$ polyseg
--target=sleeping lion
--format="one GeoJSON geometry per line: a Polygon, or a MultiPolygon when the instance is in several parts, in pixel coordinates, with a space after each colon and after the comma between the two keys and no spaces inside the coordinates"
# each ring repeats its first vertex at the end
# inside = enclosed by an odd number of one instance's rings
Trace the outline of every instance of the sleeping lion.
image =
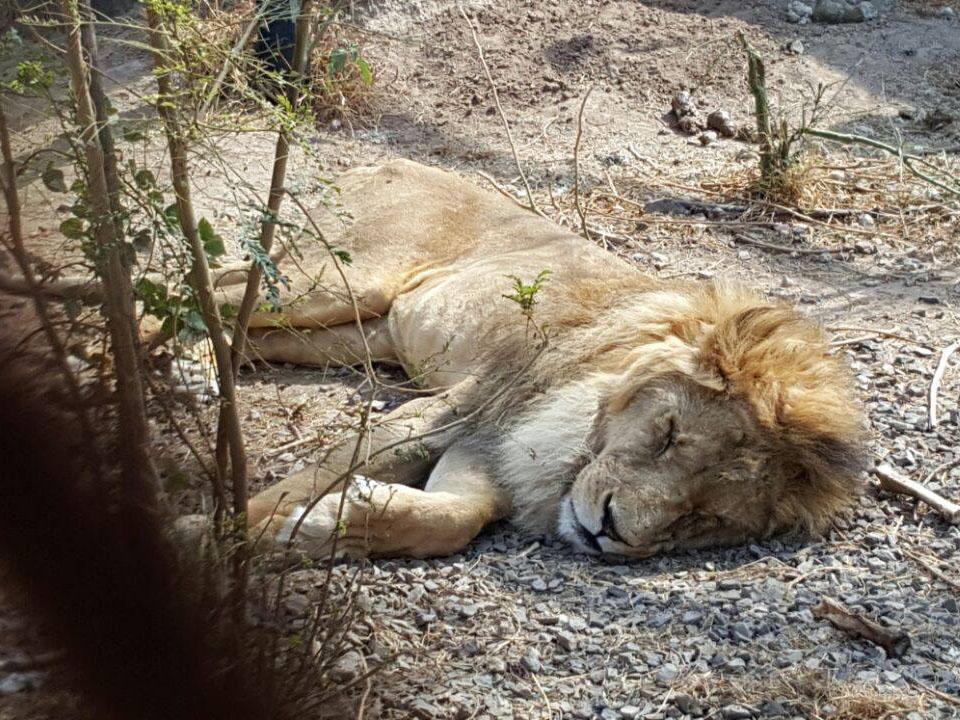
{"type": "MultiPolygon", "coordinates": [[[[795,529],[817,532],[855,495],[864,458],[864,423],[847,374],[816,327],[792,310],[723,283],[668,283],[645,275],[622,260],[493,192],[481,190],[454,174],[405,160],[349,170],[339,181],[343,212],[311,211],[311,216],[330,244],[352,256],[339,275],[324,246],[306,249],[290,288],[284,290],[282,313],[257,313],[250,334],[251,352],[266,360],[313,365],[361,365],[372,360],[400,365],[424,392],[374,424],[371,432],[330,449],[317,463],[253,497],[248,518],[251,535],[267,543],[288,543],[312,557],[330,553],[372,556],[439,556],[460,551],[488,524],[504,518],[533,533],[557,535],[580,551],[643,557],[666,551],[728,545],[795,529]]],[[[236,302],[238,287],[224,287],[222,300],[236,302]]]]}

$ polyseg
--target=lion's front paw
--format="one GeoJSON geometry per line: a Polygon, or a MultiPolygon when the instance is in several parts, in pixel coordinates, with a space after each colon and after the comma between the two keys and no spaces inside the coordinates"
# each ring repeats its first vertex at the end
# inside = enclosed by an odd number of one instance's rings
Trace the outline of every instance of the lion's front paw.
{"type": "Polygon", "coordinates": [[[370,554],[366,534],[355,531],[367,523],[362,522],[372,504],[372,493],[381,483],[357,475],[346,491],[346,499],[338,491],[320,498],[313,506],[296,506],[289,514],[274,539],[282,545],[287,545],[293,539],[292,547],[313,558],[326,557],[335,549],[336,557],[364,557],[370,554]]]}

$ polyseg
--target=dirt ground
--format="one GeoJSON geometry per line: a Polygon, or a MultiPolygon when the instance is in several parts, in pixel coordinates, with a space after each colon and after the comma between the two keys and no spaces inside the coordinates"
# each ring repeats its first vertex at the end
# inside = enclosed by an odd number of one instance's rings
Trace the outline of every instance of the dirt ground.
{"type": "MultiPolygon", "coordinates": [[[[880,2],[881,18],[853,25],[790,25],[783,0],[569,0],[499,3],[476,0],[462,4],[474,20],[523,164],[540,206],[556,221],[575,230],[573,152],[580,99],[593,88],[583,112],[580,178],[596,240],[653,275],[736,278],[797,306],[829,328],[852,367],[873,426],[876,456],[951,498],[960,498],[960,368],[955,357],[940,388],[940,424],[927,429],[927,392],[942,349],[960,336],[959,210],[873,152],[823,145],[806,178],[809,190],[795,211],[747,201],[744,190],[756,162],[756,146],[724,138],[706,145],[675,130],[669,113],[672,96],[687,89],[705,112],[723,108],[743,127],[752,122],[743,56],[734,36],[741,30],[764,55],[775,104],[796,120],[817,83],[830,84],[827,128],[901,142],[955,168],[960,164],[960,18],[939,13],[940,4],[880,2]]],[[[871,484],[858,506],[823,539],[778,539],[744,548],[665,557],[627,565],[581,557],[542,538],[522,537],[506,526],[485,533],[463,554],[442,560],[377,562],[365,568],[367,617],[350,633],[355,663],[386,664],[369,689],[370,716],[431,718],[900,717],[960,717],[960,644],[957,640],[960,532],[914,502],[880,492],[871,484]],[[815,620],[810,611],[824,594],[906,630],[914,641],[910,653],[896,660],[815,620]]],[[[291,165],[291,185],[310,195],[319,179],[356,165],[402,156],[458,171],[485,185],[480,170],[520,198],[524,190],[467,26],[454,3],[428,0],[356,3],[358,34],[377,74],[373,116],[325,123],[291,165]]],[[[306,462],[364,391],[351,373],[283,367],[244,373],[241,389],[255,483],[266,485],[306,462]]],[[[228,238],[236,239],[249,218],[249,188],[267,188],[274,140],[263,132],[235,132],[196,152],[198,203],[228,238]]],[[[140,116],[151,86],[148,59],[106,38],[103,44],[112,95],[125,121],[140,116]]],[[[23,190],[33,251],[53,262],[69,256],[57,231],[63,200],[34,180],[23,190]]],[[[28,106],[12,108],[17,153],[57,140],[54,123],[28,106]]],[[[0,697],[0,718],[44,717],[44,689],[0,697]]],[[[298,571],[292,585],[306,602],[291,604],[291,613],[307,612],[320,570],[298,571]]],[[[11,621],[0,634],[0,656],[20,652],[24,631],[11,621]]],[[[174,436],[159,422],[165,457],[186,462],[174,436]]],[[[143,161],[162,166],[158,144],[126,148],[143,161]]],[[[173,497],[185,510],[197,508],[195,491],[173,497]]]]}

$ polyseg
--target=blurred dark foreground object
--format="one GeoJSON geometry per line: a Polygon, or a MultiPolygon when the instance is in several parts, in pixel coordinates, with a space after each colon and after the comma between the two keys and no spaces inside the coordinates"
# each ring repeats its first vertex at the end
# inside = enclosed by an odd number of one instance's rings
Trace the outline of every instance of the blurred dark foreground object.
{"type": "Polygon", "coordinates": [[[31,608],[53,629],[58,646],[64,649],[76,687],[97,709],[96,717],[151,719],[170,718],[227,720],[282,718],[293,713],[276,698],[273,668],[257,672],[269,663],[254,664],[250,655],[231,641],[237,629],[205,590],[195,564],[184,571],[165,535],[151,490],[122,486],[106,439],[83,437],[54,368],[44,369],[45,358],[0,338],[0,495],[3,499],[0,551],[31,608]]]}

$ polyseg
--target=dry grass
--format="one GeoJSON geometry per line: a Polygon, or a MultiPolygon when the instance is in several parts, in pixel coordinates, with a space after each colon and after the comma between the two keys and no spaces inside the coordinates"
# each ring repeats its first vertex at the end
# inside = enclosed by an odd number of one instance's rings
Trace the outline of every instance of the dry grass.
{"type": "MultiPolygon", "coordinates": [[[[174,45],[180,56],[179,66],[190,73],[195,103],[202,104],[207,94],[215,90],[215,80],[227,62],[229,68],[219,92],[221,105],[227,104],[232,111],[250,110],[260,104],[262,97],[276,95],[276,88],[268,79],[270,70],[251,53],[258,32],[250,32],[244,53],[236,52],[238,44],[254,17],[257,5],[249,0],[244,0],[227,10],[210,8],[205,17],[193,19],[177,29],[180,35],[174,45]]],[[[362,35],[355,27],[342,25],[328,3],[316,4],[312,19],[314,30],[309,64],[310,72],[307,89],[309,106],[318,122],[327,122],[336,119],[346,124],[361,121],[372,113],[374,100],[373,71],[366,63],[362,35]]]]}
{"type": "Polygon", "coordinates": [[[883,720],[887,718],[902,717],[911,712],[922,712],[925,706],[924,697],[905,692],[880,692],[874,687],[862,684],[837,680],[824,671],[791,670],[771,679],[762,680],[725,678],[719,680],[713,675],[690,676],[684,683],[673,688],[677,694],[685,694],[710,707],[732,704],[741,704],[759,708],[766,702],[777,701],[787,707],[792,715],[817,720],[828,717],[832,720],[883,720]]]}

